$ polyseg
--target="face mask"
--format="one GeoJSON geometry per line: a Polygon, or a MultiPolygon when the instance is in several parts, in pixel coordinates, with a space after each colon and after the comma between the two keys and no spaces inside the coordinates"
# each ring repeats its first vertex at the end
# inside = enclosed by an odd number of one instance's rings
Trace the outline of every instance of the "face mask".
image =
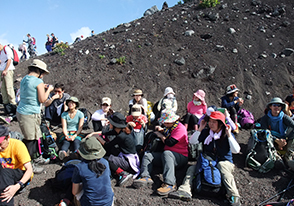
{"type": "Polygon", "coordinates": [[[174,96],[173,94],[167,94],[167,98],[171,99],[175,97],[174,96]]]}
{"type": "Polygon", "coordinates": [[[200,101],[193,100],[194,105],[197,106],[201,105],[203,103],[200,101]]]}

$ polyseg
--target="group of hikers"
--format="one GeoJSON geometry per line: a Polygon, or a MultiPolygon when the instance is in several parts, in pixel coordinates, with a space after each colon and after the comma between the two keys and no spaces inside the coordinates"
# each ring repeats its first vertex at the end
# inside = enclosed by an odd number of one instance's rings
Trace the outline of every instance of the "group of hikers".
{"type": "MultiPolygon", "coordinates": [[[[63,131],[56,140],[60,143],[58,154],[60,161],[66,162],[73,159],[81,160],[75,167],[72,176],[72,182],[65,196],[58,205],[65,206],[76,201],[83,206],[94,205],[114,205],[114,193],[111,187],[111,178],[115,178],[118,186],[123,186],[133,178],[132,186],[137,189],[153,185],[154,181],[153,176],[154,168],[162,168],[163,183],[156,191],[157,195],[189,201],[197,189],[197,182],[194,177],[201,173],[204,169],[202,163],[206,160],[215,162],[214,169],[219,172],[222,187],[230,205],[241,205],[238,187],[234,177],[234,171],[233,154],[240,153],[240,147],[234,136],[239,133],[238,113],[244,102],[238,95],[239,88],[233,84],[226,87],[225,95],[221,98],[222,102],[219,108],[213,105],[208,107],[205,100],[205,92],[200,89],[194,93],[192,99],[187,105],[187,112],[183,118],[177,115],[178,104],[176,98],[176,94],[171,86],[166,88],[162,97],[153,107],[151,113],[150,104],[145,98],[142,89],[135,89],[129,102],[129,112],[127,116],[115,111],[112,106],[111,98],[104,96],[100,102],[101,107],[92,114],[93,132],[87,134],[82,131],[86,116],[79,109],[80,103],[78,98],[65,93],[65,85],[58,83],[54,86],[43,83],[42,77],[50,73],[43,61],[34,58],[32,65],[28,66],[28,73],[20,82],[20,101],[16,110],[16,117],[24,137],[22,141],[11,138],[7,128],[0,124],[0,157],[1,161],[0,176],[1,205],[13,205],[13,197],[31,181],[34,174],[42,173],[44,169],[40,165],[49,163],[51,159],[42,157],[39,150],[41,133],[40,127],[41,121],[41,103],[46,107],[44,117],[51,127],[61,125],[63,131]],[[190,152],[190,145],[202,145],[201,153],[197,159],[197,163],[188,167],[188,163],[190,152]],[[176,171],[184,168],[188,169],[181,185],[177,188],[176,171]],[[149,124],[153,124],[153,131],[148,130],[149,124]]],[[[283,169],[287,167],[294,169],[293,155],[294,123],[293,119],[294,105],[294,95],[289,95],[284,103],[280,97],[275,97],[266,105],[265,114],[260,120],[260,128],[270,130],[276,149],[276,169],[283,169]],[[284,151],[283,155],[278,151],[284,151]]]]}

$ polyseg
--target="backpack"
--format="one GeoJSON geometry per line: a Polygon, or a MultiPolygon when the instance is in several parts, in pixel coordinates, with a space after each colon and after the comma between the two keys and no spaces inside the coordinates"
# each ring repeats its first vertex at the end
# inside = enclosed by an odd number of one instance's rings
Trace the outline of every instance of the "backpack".
{"type": "Polygon", "coordinates": [[[243,109],[239,110],[237,114],[238,116],[238,121],[240,124],[242,128],[247,129],[252,129],[254,126],[254,117],[252,113],[247,110],[243,109]]]}
{"type": "Polygon", "coordinates": [[[160,138],[153,132],[150,132],[146,134],[144,141],[143,149],[144,151],[153,152],[163,152],[164,150],[164,144],[160,138]]]}
{"type": "MultiPolygon", "coordinates": [[[[9,45],[8,47],[12,50],[13,55],[12,62],[14,66],[18,65],[19,62],[19,58],[17,52],[13,47],[12,49],[9,45]]],[[[5,47],[4,45],[4,53],[7,54],[5,50],[6,45],[5,47]]],[[[8,61],[7,59],[6,63],[8,61]]]]}
{"type": "Polygon", "coordinates": [[[45,158],[49,158],[53,160],[57,158],[58,156],[55,149],[57,145],[56,144],[54,138],[53,138],[47,125],[45,124],[41,124],[40,127],[42,133],[41,144],[41,148],[42,156],[45,158]]]}
{"type": "Polygon", "coordinates": [[[209,154],[201,153],[198,159],[196,166],[196,175],[193,184],[194,189],[194,193],[198,194],[202,194],[210,196],[214,195],[219,194],[223,192],[221,178],[221,174],[218,168],[216,167],[217,163],[217,159],[212,158],[209,154]]]}
{"type": "Polygon", "coordinates": [[[36,44],[36,40],[33,36],[32,38],[32,44],[35,45],[36,44]]]}
{"type": "Polygon", "coordinates": [[[276,155],[275,157],[276,150],[274,146],[273,139],[270,130],[257,129],[253,129],[252,131],[251,129],[251,136],[249,139],[248,143],[247,154],[245,162],[245,166],[251,167],[255,170],[259,171],[261,173],[266,173],[270,171],[274,166],[274,164],[276,160],[276,155]]]}
{"type": "Polygon", "coordinates": [[[90,123],[92,114],[85,108],[79,108],[79,109],[84,115],[84,119],[83,130],[85,130],[90,129],[89,124],[90,123]]]}
{"type": "Polygon", "coordinates": [[[155,116],[152,110],[153,106],[154,106],[152,102],[148,101],[147,102],[147,111],[148,125],[150,126],[153,121],[155,118],[155,116]]]}
{"type": "Polygon", "coordinates": [[[67,191],[67,189],[71,186],[72,182],[71,180],[72,178],[73,172],[75,168],[75,165],[79,164],[81,161],[82,160],[75,159],[74,160],[70,160],[64,164],[60,170],[56,171],[55,176],[55,177],[52,181],[52,188],[55,192],[56,190],[61,191],[67,191]]]}

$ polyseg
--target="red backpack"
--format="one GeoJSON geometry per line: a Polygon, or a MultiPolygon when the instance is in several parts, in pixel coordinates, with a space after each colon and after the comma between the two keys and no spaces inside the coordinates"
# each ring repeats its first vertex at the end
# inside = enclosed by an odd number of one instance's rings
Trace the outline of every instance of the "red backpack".
{"type": "Polygon", "coordinates": [[[32,43],[34,46],[36,44],[36,40],[33,36],[32,39],[33,40],[32,43]]]}
{"type": "MultiPolygon", "coordinates": [[[[12,50],[13,56],[12,61],[13,59],[13,64],[14,66],[18,65],[19,61],[19,58],[17,53],[15,49],[10,47],[9,45],[8,48],[10,48],[12,50]]],[[[6,46],[4,46],[4,53],[7,54],[5,50],[6,46]]]]}

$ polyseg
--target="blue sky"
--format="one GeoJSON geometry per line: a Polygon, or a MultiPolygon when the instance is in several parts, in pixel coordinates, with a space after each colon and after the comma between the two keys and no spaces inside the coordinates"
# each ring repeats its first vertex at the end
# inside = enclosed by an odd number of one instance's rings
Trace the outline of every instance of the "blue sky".
{"type": "MultiPolygon", "coordinates": [[[[90,35],[90,31],[94,30],[96,34],[117,26],[122,23],[126,23],[142,17],[144,12],[149,8],[155,5],[161,10],[164,0],[78,0],[11,0],[1,0],[1,13],[2,19],[0,33],[0,43],[5,44],[11,43],[17,47],[21,44],[23,39],[27,39],[26,34],[29,33],[36,38],[37,50],[39,54],[45,53],[46,34],[54,33],[60,41],[72,43],[77,36],[83,35],[84,38],[90,35]]],[[[177,4],[179,0],[166,0],[170,8],[171,7],[177,4]]]]}

